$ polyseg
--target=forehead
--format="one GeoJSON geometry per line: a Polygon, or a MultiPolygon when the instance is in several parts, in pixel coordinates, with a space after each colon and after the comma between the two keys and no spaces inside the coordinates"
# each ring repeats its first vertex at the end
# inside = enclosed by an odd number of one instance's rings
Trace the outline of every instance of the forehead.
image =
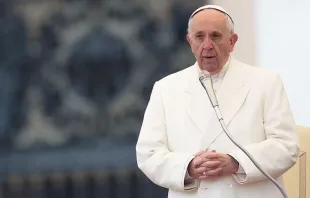
{"type": "Polygon", "coordinates": [[[193,17],[191,21],[190,27],[193,32],[198,31],[203,31],[208,30],[219,31],[224,32],[222,31],[228,30],[227,25],[227,20],[225,14],[219,11],[211,9],[207,9],[199,12],[195,15],[193,17]]]}

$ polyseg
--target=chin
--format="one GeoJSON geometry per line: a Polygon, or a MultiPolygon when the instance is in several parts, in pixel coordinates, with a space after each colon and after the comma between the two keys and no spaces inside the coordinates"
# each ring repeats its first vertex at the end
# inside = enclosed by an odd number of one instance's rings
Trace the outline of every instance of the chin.
{"type": "Polygon", "coordinates": [[[209,72],[210,73],[214,73],[215,72],[216,73],[218,69],[218,66],[205,65],[204,67],[203,65],[203,70],[205,70],[209,72]]]}

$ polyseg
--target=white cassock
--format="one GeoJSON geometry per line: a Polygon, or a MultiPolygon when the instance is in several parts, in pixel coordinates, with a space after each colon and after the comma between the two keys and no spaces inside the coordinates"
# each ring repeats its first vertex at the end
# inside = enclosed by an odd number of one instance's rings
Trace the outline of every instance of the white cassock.
{"type": "MultiPolygon", "coordinates": [[[[282,198],[280,191],[259,171],[243,152],[234,145],[223,132],[205,91],[198,80],[198,65],[196,64],[186,69],[163,78],[155,83],[145,114],[136,148],[138,166],[149,179],[159,186],[169,189],[168,198],[282,198]],[[234,175],[222,176],[217,179],[199,181],[190,179],[185,185],[187,167],[196,152],[215,148],[217,152],[231,154],[239,163],[241,171],[234,175]]],[[[279,182],[283,185],[281,175],[294,165],[298,157],[299,144],[294,121],[287,97],[280,78],[278,74],[262,68],[250,66],[240,62],[231,57],[220,74],[213,78],[217,97],[224,120],[235,140],[246,148],[266,171],[279,182]]]]}

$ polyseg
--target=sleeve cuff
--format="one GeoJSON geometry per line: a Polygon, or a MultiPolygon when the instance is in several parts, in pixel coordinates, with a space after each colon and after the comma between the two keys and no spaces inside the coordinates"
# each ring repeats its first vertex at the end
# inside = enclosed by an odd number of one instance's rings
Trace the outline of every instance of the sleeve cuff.
{"type": "Polygon", "coordinates": [[[189,175],[188,171],[186,171],[185,180],[191,179],[193,178],[189,175]]]}
{"type": "Polygon", "coordinates": [[[237,172],[234,174],[233,175],[234,179],[240,184],[244,184],[246,180],[247,176],[244,170],[244,169],[241,164],[240,164],[238,159],[233,155],[231,154],[227,154],[236,160],[239,164],[239,166],[237,172]]]}
{"type": "Polygon", "coordinates": [[[191,177],[188,172],[188,168],[187,170],[189,164],[193,158],[194,157],[190,158],[188,163],[186,167],[186,170],[184,180],[184,190],[189,191],[194,189],[198,187],[199,185],[199,183],[200,181],[191,177]]]}
{"type": "Polygon", "coordinates": [[[193,179],[186,179],[184,182],[184,190],[187,190],[188,191],[196,189],[199,185],[200,181],[196,179],[192,178],[193,179]]]}
{"type": "Polygon", "coordinates": [[[239,164],[239,167],[237,172],[235,173],[238,174],[245,174],[243,167],[239,164]]]}

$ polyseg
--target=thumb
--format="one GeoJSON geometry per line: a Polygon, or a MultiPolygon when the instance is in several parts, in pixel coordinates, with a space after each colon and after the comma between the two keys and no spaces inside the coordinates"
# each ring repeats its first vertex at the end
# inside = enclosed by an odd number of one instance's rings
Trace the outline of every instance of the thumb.
{"type": "Polygon", "coordinates": [[[201,151],[197,153],[196,152],[195,157],[199,156],[205,152],[207,151],[201,151]]]}
{"type": "Polygon", "coordinates": [[[195,154],[195,157],[199,156],[206,152],[217,152],[215,151],[217,150],[213,149],[210,151],[201,151],[195,154]]]}

